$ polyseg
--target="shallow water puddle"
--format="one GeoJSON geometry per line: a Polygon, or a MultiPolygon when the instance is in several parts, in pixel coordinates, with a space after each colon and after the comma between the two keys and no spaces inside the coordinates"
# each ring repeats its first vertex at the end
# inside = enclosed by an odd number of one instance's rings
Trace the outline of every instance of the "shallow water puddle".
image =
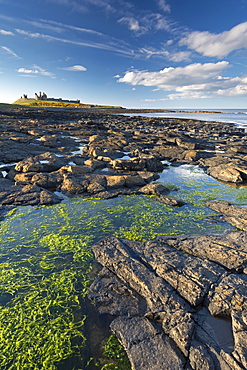
{"type": "Polygon", "coordinates": [[[158,181],[172,189],[179,188],[178,192],[173,189],[169,195],[188,202],[181,208],[170,207],[154,200],[152,196],[123,196],[108,200],[73,198],[64,198],[63,203],[47,207],[23,207],[10,211],[8,216],[0,225],[0,306],[0,336],[6,339],[0,343],[0,367],[8,369],[14,363],[13,369],[30,369],[35,367],[46,370],[84,368],[90,356],[99,356],[90,346],[92,342],[90,324],[85,324],[86,316],[92,314],[88,310],[85,298],[88,288],[96,273],[93,268],[95,262],[90,247],[101,239],[110,235],[135,240],[146,240],[153,239],[158,235],[185,235],[221,233],[232,226],[224,222],[211,222],[209,217],[216,214],[204,206],[205,200],[214,199],[223,199],[243,205],[247,205],[247,188],[232,188],[220,183],[206,175],[199,168],[191,166],[166,167],[158,181]]]}
{"type": "Polygon", "coordinates": [[[218,341],[219,345],[226,349],[230,351],[233,351],[234,347],[234,339],[232,329],[232,324],[230,319],[228,320],[224,318],[216,316],[211,315],[208,309],[204,307],[198,313],[199,318],[207,325],[209,324],[212,328],[216,337],[217,342],[218,341]]]}

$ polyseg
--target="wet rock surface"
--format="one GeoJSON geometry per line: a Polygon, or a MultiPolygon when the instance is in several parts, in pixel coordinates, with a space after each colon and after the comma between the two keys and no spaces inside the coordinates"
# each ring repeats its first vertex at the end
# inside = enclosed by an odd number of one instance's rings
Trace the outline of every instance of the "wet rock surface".
{"type": "MultiPolygon", "coordinates": [[[[221,235],[192,237],[170,236],[160,236],[153,241],[137,242],[111,237],[104,239],[93,247],[96,258],[104,268],[90,288],[89,298],[93,301],[100,313],[107,313],[116,316],[110,327],[124,345],[133,368],[142,369],[247,369],[247,325],[246,321],[247,299],[247,233],[243,231],[234,231],[221,235]]],[[[225,202],[211,201],[206,205],[222,215],[230,222],[236,223],[234,217],[245,226],[247,217],[246,208],[238,207],[225,202]]]]}
{"type": "Polygon", "coordinates": [[[105,267],[92,286],[89,296],[101,312],[119,316],[111,323],[111,328],[124,345],[132,365],[136,369],[199,369],[245,369],[247,356],[246,347],[245,305],[247,284],[243,277],[234,273],[214,262],[187,255],[173,248],[163,241],[158,241],[142,243],[109,238],[94,246],[94,252],[99,262],[105,267]],[[217,338],[217,328],[211,326],[205,318],[200,315],[200,310],[203,305],[208,311],[208,315],[220,315],[232,320],[232,328],[234,339],[234,349],[220,344],[217,338]]]}
{"type": "MultiPolygon", "coordinates": [[[[159,191],[146,188],[153,181],[159,179],[159,174],[164,168],[164,161],[169,161],[174,165],[185,163],[198,164],[204,168],[208,174],[222,181],[237,183],[245,182],[247,178],[247,156],[246,137],[243,129],[237,128],[231,124],[209,123],[193,120],[167,118],[148,118],[137,116],[130,117],[115,114],[111,111],[101,110],[45,109],[35,108],[1,107],[0,114],[0,145],[1,153],[0,160],[1,170],[7,172],[6,178],[12,191],[14,186],[23,187],[27,185],[34,185],[40,188],[39,193],[50,191],[62,191],[68,195],[95,196],[105,198],[113,197],[123,194],[151,194],[162,195],[159,191]]],[[[156,200],[176,206],[182,205],[178,201],[167,198],[161,198],[156,200]]],[[[10,198],[7,192],[2,191],[2,200],[10,203],[10,198]]],[[[21,202],[21,197],[18,201],[11,197],[13,204],[21,202]]],[[[49,202],[57,202],[56,196],[49,202]]],[[[27,196],[22,202],[28,204],[27,196]]],[[[128,113],[128,110],[121,110],[121,113],[128,113]]]]}

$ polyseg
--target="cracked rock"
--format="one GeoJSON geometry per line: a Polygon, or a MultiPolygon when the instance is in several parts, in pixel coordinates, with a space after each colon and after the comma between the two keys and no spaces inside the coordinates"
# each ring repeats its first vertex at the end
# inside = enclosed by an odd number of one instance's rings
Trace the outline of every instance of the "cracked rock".
{"type": "Polygon", "coordinates": [[[186,238],[182,237],[162,237],[153,241],[137,242],[108,237],[94,246],[93,250],[97,259],[104,267],[97,279],[91,286],[89,296],[101,313],[109,313],[118,317],[111,323],[111,328],[127,350],[127,354],[134,369],[167,369],[238,370],[247,368],[247,312],[246,308],[247,286],[247,276],[237,274],[245,264],[246,254],[244,245],[247,238],[247,233],[234,232],[224,236],[186,238]],[[218,332],[228,325],[214,317],[220,315],[232,320],[232,327],[229,336],[235,339],[228,338],[220,339],[218,332]],[[234,264],[234,249],[237,260],[234,264]],[[239,250],[236,246],[242,242],[239,250]],[[215,244],[215,250],[210,251],[215,244]]]}

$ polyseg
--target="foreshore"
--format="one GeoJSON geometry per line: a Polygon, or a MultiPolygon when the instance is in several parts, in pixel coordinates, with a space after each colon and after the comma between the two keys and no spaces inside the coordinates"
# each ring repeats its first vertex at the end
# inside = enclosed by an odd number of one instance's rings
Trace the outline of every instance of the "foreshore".
{"type": "Polygon", "coordinates": [[[7,107],[0,110],[1,128],[1,164],[4,175],[1,179],[1,205],[52,204],[60,201],[59,196],[53,193],[61,191],[70,195],[77,194],[107,198],[123,194],[130,194],[148,192],[145,187],[159,177],[158,173],[164,168],[163,160],[167,160],[176,165],[183,163],[199,164],[211,175],[222,181],[237,183],[243,183],[247,177],[246,168],[246,136],[244,131],[230,124],[206,123],[199,121],[182,119],[146,118],[138,116],[130,117],[114,114],[105,110],[87,111],[55,109],[11,108],[7,107]]]}
{"type": "MultiPolygon", "coordinates": [[[[137,370],[218,369],[235,370],[247,368],[247,327],[246,322],[247,302],[247,217],[246,208],[215,200],[206,203],[206,207],[210,208],[236,228],[228,234],[191,237],[171,236],[161,236],[152,241],[134,241],[110,236],[94,245],[93,250],[96,258],[104,268],[90,288],[89,296],[101,314],[110,314],[114,318],[110,327],[124,346],[132,366],[137,370]],[[215,316],[221,316],[231,322],[230,331],[232,335],[227,334],[227,345],[218,339],[217,327],[209,321],[215,316]]],[[[109,199],[123,195],[151,195],[154,201],[172,207],[183,207],[185,203],[177,197],[170,197],[168,188],[156,181],[167,164],[177,167],[184,164],[199,166],[210,176],[220,181],[237,186],[247,184],[247,137],[244,130],[231,124],[213,122],[209,123],[188,119],[139,117],[140,110],[128,110],[123,112],[137,114],[131,117],[119,114],[122,110],[94,110],[5,107],[0,106],[0,141],[1,157],[0,198],[2,217],[15,206],[36,206],[58,204],[63,200],[63,196],[105,199],[109,199]]]]}

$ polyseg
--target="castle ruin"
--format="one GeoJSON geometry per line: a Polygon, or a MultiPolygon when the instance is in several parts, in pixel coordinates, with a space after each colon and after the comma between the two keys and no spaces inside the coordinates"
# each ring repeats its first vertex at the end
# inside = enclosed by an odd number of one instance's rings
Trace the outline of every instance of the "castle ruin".
{"type": "MultiPolygon", "coordinates": [[[[75,100],[65,100],[61,98],[48,98],[47,94],[43,92],[44,93],[39,92],[39,94],[35,93],[34,98],[35,100],[42,101],[49,101],[60,102],[69,103],[80,104],[80,100],[79,99],[75,100]]],[[[28,99],[27,94],[23,94],[23,97],[20,98],[27,99],[28,99]]]]}
{"type": "Polygon", "coordinates": [[[39,96],[36,92],[35,95],[35,99],[37,100],[54,101],[60,102],[71,103],[80,104],[80,100],[79,99],[75,100],[65,100],[61,98],[48,98],[47,94],[43,92],[44,93],[39,92],[39,96]]]}

